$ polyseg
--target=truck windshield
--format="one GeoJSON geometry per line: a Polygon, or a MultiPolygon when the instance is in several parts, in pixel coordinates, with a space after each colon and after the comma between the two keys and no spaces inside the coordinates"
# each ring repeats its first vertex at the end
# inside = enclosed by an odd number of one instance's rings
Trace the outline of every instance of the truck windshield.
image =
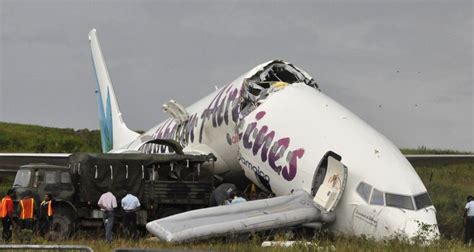
{"type": "Polygon", "coordinates": [[[14,186],[19,187],[27,187],[29,184],[30,179],[31,175],[31,170],[19,170],[16,175],[14,182],[14,186]]]}

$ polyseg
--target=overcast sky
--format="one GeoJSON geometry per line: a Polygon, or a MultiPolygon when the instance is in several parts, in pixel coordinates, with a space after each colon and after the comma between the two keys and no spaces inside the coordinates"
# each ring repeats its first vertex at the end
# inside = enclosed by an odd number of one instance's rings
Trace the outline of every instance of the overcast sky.
{"type": "Polygon", "coordinates": [[[95,84],[87,35],[90,29],[97,28],[101,43],[124,118],[130,128],[146,130],[167,117],[161,110],[161,104],[172,98],[187,106],[215,89],[214,86],[222,86],[258,64],[275,58],[287,60],[302,68],[315,78],[323,91],[361,117],[400,147],[424,146],[474,151],[473,1],[392,1],[381,3],[377,1],[352,2],[346,1],[243,1],[222,3],[218,1],[16,1],[0,0],[0,121],[45,125],[49,126],[98,129],[95,84]]]}

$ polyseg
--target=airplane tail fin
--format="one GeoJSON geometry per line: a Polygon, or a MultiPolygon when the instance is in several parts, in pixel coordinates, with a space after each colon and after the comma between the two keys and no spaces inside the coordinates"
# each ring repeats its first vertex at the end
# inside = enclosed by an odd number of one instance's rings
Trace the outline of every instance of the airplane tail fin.
{"type": "Polygon", "coordinates": [[[89,32],[89,40],[94,68],[97,81],[97,88],[96,92],[98,101],[101,136],[102,150],[104,153],[121,147],[129,143],[139,136],[139,134],[129,129],[124,122],[118,104],[101,49],[96,30],[94,29],[89,32]]]}

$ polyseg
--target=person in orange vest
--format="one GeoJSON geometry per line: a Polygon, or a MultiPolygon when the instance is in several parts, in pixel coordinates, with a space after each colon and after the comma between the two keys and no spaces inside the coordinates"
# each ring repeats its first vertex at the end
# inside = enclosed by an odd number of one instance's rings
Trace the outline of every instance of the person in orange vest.
{"type": "Polygon", "coordinates": [[[12,226],[13,208],[14,210],[12,196],[14,195],[14,191],[11,189],[9,189],[6,196],[2,198],[0,205],[0,218],[2,219],[3,231],[3,235],[2,233],[3,240],[7,243],[11,241],[12,233],[12,226]]]}
{"type": "Polygon", "coordinates": [[[49,231],[50,227],[52,223],[54,211],[53,208],[53,204],[52,195],[50,194],[46,194],[44,200],[41,202],[38,213],[39,231],[40,235],[44,237],[49,231]]]}
{"type": "Polygon", "coordinates": [[[32,231],[34,226],[34,220],[35,204],[35,200],[29,194],[19,201],[19,212],[20,228],[23,229],[27,229],[32,231]]]}

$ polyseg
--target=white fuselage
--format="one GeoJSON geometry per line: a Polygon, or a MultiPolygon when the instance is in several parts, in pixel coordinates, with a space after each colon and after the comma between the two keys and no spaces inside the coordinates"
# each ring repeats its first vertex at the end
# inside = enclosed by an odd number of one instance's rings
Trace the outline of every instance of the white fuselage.
{"type": "MultiPolygon", "coordinates": [[[[149,153],[164,152],[156,145],[143,145],[143,137],[174,139],[182,143],[188,152],[214,153],[217,158],[214,173],[220,174],[230,171],[243,170],[247,178],[264,190],[271,191],[277,196],[286,195],[297,189],[311,190],[314,175],[323,156],[330,150],[342,157],[341,161],[348,169],[348,178],[346,188],[342,198],[336,209],[337,221],[330,227],[335,231],[350,235],[364,234],[379,239],[398,234],[403,234],[409,237],[415,236],[421,228],[413,223],[417,221],[432,225],[437,225],[434,206],[429,206],[417,210],[412,197],[427,192],[425,187],[414,169],[394,144],[348,110],[315,88],[300,82],[284,85],[261,100],[257,100],[254,108],[243,114],[242,105],[247,86],[243,85],[244,81],[259,72],[271,62],[259,66],[192,105],[186,109],[190,116],[186,122],[178,127],[178,123],[171,118],[151,129],[131,143],[113,151],[138,150],[149,153]],[[381,205],[369,204],[373,188],[383,193],[382,201],[386,201],[389,194],[393,194],[410,197],[413,210],[391,206],[385,202],[381,205]],[[361,181],[371,186],[365,201],[356,190],[361,181]]],[[[311,78],[303,71],[299,69],[304,76],[311,78]]],[[[432,233],[437,234],[437,228],[432,233]]]]}

